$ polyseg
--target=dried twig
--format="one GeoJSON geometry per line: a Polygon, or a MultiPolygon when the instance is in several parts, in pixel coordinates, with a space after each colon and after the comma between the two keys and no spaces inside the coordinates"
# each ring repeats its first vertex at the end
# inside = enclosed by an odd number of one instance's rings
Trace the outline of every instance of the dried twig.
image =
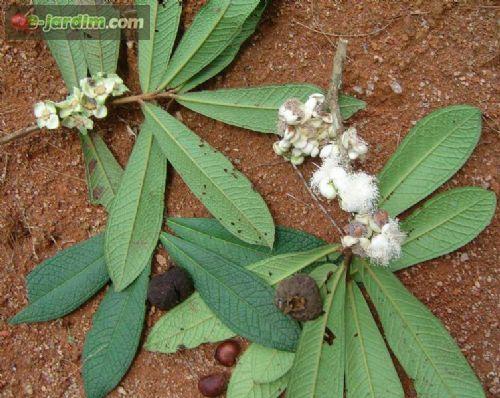
{"type": "Polygon", "coordinates": [[[342,76],[344,64],[347,57],[347,47],[348,41],[344,39],[340,39],[337,45],[337,49],[333,61],[332,75],[328,91],[325,102],[325,106],[329,108],[333,118],[333,128],[337,135],[342,134],[344,130],[342,117],[341,115],[339,101],[339,93],[342,83],[342,76]]]}
{"type": "Polygon", "coordinates": [[[24,137],[30,134],[35,131],[39,130],[38,126],[34,125],[27,127],[19,130],[13,133],[0,137],[0,146],[6,144],[10,142],[24,137]]]}

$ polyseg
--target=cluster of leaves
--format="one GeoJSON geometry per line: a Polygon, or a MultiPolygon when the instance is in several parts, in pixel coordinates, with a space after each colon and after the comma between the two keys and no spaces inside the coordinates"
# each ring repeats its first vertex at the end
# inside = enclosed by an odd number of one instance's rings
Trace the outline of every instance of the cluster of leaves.
{"type": "MultiPolygon", "coordinates": [[[[86,338],[82,359],[85,390],[88,397],[101,397],[115,387],[131,364],[138,346],[146,310],[145,300],[151,259],[159,238],[172,257],[192,275],[197,292],[159,320],[148,337],[146,348],[167,353],[240,334],[253,342],[235,369],[228,391],[228,397],[276,397],[287,387],[289,397],[342,396],[345,386],[348,396],[402,396],[402,390],[386,348],[357,284],[351,278],[337,253],[339,245],[331,245],[302,232],[274,226],[266,205],[247,179],[233,167],[230,161],[156,104],[142,104],[145,120],[125,170],[121,168],[98,133],[81,136],[91,203],[104,205],[110,214],[106,232],[58,253],[35,269],[27,278],[29,305],[12,319],[12,323],[41,322],[61,317],[76,309],[111,280],[110,286],[93,319],[93,325],[86,338]],[[273,307],[273,285],[298,271],[310,272],[323,290],[325,314],[302,327],[273,307]],[[170,219],[168,225],[176,236],[161,232],[168,161],[216,219],[170,219]]],[[[180,1],[137,0],[137,4],[149,5],[150,38],[139,42],[139,78],[143,94],[168,89],[178,103],[211,118],[262,133],[275,132],[278,107],[291,96],[304,100],[320,88],[305,84],[190,92],[194,88],[218,73],[233,60],[242,43],[253,32],[267,3],[263,1],[237,0],[211,0],[202,9],[173,51],[181,10],[180,1]]],[[[414,382],[418,393],[423,396],[481,396],[481,388],[453,341],[436,318],[411,295],[388,270],[376,268],[355,259],[355,280],[364,284],[377,309],[390,347],[414,382]]],[[[417,124],[379,176],[383,206],[393,217],[420,201],[451,177],[472,152],[480,133],[480,111],[464,105],[437,111],[417,124]]],[[[407,218],[402,225],[409,234],[402,258],[390,266],[395,271],[449,252],[472,240],[490,221],[496,202],[492,193],[478,188],[461,188],[438,195],[407,218]]],[[[98,40],[51,40],[47,41],[69,89],[89,72],[115,73],[120,45],[114,31],[104,31],[98,40]]],[[[340,108],[345,119],[364,107],[363,102],[343,95],[340,108]]],[[[54,0],[55,7],[72,1],[54,0]]]]}

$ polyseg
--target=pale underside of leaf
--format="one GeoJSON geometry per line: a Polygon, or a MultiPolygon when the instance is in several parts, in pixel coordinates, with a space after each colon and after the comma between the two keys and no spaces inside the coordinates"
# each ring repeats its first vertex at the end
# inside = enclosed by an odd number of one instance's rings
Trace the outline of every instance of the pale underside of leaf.
{"type": "Polygon", "coordinates": [[[125,170],[120,186],[109,215],[105,241],[105,249],[108,271],[117,291],[124,289],[139,275],[149,262],[153,251],[157,244],[163,218],[164,204],[164,195],[167,167],[166,159],[154,140],[152,131],[145,125],[143,125],[125,170]]]}
{"type": "Polygon", "coordinates": [[[287,391],[287,398],[320,398],[324,397],[337,398],[343,398],[344,390],[345,350],[344,321],[345,281],[346,272],[344,264],[336,270],[334,274],[327,277],[324,295],[323,315],[316,319],[305,323],[301,335],[295,357],[287,391]]]}
{"type": "MultiPolygon", "coordinates": [[[[266,133],[275,133],[278,120],[278,109],[287,99],[296,98],[305,101],[312,93],[323,93],[322,88],[309,84],[288,84],[243,88],[222,89],[211,91],[202,91],[176,95],[176,100],[181,104],[192,110],[214,119],[219,120],[225,123],[251,130],[266,133]]],[[[352,97],[341,95],[340,100],[340,107],[343,118],[347,119],[359,110],[364,109],[365,103],[352,97]]]]}
{"type": "Polygon", "coordinates": [[[143,325],[146,307],[145,303],[150,269],[149,265],[134,282],[126,289],[117,293],[111,285],[93,318],[92,327],[86,337],[82,357],[82,372],[85,390],[87,398],[98,398],[105,397],[120,381],[129,367],[135,355],[139,342],[143,325]]]}
{"type": "Polygon", "coordinates": [[[103,235],[97,235],[89,240],[82,242],[60,252],[36,267],[27,277],[27,285],[29,305],[9,321],[12,324],[47,321],[61,317],[73,311],[90,298],[99,290],[100,290],[109,279],[106,268],[103,247],[103,235]]]}
{"type": "Polygon", "coordinates": [[[204,302],[200,296],[196,291],[185,301],[175,307],[166,314],[162,316],[154,326],[149,334],[144,347],[148,350],[165,353],[173,353],[181,349],[187,349],[194,348],[202,344],[216,342],[224,340],[236,335],[220,321],[204,302]]]}
{"type": "MultiPolygon", "coordinates": [[[[64,81],[69,92],[71,93],[75,87],[79,87],[79,81],[87,76],[87,66],[82,41],[83,40],[75,39],[76,32],[72,32],[72,37],[67,39],[60,39],[61,32],[50,31],[43,34],[53,56],[56,61],[64,81]],[[57,34],[57,39],[49,39],[57,34]]],[[[48,13],[55,15],[66,15],[61,11],[63,7],[67,7],[75,3],[73,0],[35,0],[34,3],[41,14],[48,13]]]]}
{"type": "MultiPolygon", "coordinates": [[[[120,38],[121,34],[120,29],[114,29],[108,28],[106,29],[83,29],[84,40],[82,41],[86,61],[91,75],[95,75],[100,72],[105,73],[116,73],[120,44],[120,38]]],[[[82,5],[79,13],[103,17],[108,21],[112,18],[119,18],[120,14],[118,10],[113,7],[111,3],[105,3],[104,0],[78,0],[77,2],[82,5]]]]}
{"type": "Polygon", "coordinates": [[[101,204],[109,211],[112,202],[118,190],[123,171],[111,152],[98,133],[90,132],[86,135],[80,134],[84,157],[86,176],[90,201],[94,204],[101,204]]]}
{"type": "Polygon", "coordinates": [[[285,389],[288,382],[288,374],[277,380],[267,383],[257,383],[252,376],[253,374],[253,367],[256,361],[258,361],[260,352],[258,345],[252,344],[240,358],[237,365],[232,373],[227,392],[227,398],[277,398],[285,389]]]}
{"type": "Polygon", "coordinates": [[[256,273],[270,284],[274,284],[302,270],[308,266],[324,258],[334,252],[339,251],[340,245],[336,244],[331,245],[326,245],[315,248],[308,251],[283,254],[267,258],[255,263],[251,264],[246,268],[256,273]]]}
{"type": "Polygon", "coordinates": [[[182,85],[180,92],[187,92],[216,75],[227,67],[235,58],[242,45],[254,32],[263,12],[267,5],[267,1],[261,1],[255,9],[245,21],[242,26],[241,30],[232,41],[220,55],[188,81],[182,85]]]}
{"type": "Polygon", "coordinates": [[[251,356],[252,360],[251,371],[253,380],[257,383],[271,383],[285,376],[292,367],[294,357],[294,353],[286,352],[262,346],[254,343],[250,346],[253,352],[251,356]]]}
{"type": "Polygon", "coordinates": [[[140,17],[145,12],[149,11],[149,36],[147,39],[139,37],[138,44],[139,48],[138,65],[141,88],[143,93],[154,92],[158,87],[167,69],[168,62],[172,51],[179,24],[182,7],[182,3],[177,0],[167,0],[160,3],[158,0],[136,0],[138,15],[140,17]]]}
{"type": "Polygon", "coordinates": [[[360,290],[354,281],[347,283],[346,309],[346,398],[358,398],[365,397],[374,398],[387,397],[404,398],[404,392],[384,341],[371,314],[368,306],[360,290]]]}
{"type": "Polygon", "coordinates": [[[143,107],[146,118],[146,122],[154,132],[156,140],[167,158],[192,191],[203,203],[210,212],[232,233],[240,239],[253,244],[265,245],[272,247],[275,233],[273,221],[267,206],[261,196],[254,190],[250,181],[233,166],[230,161],[203,141],[184,125],[159,107],[146,103],[143,107]]]}
{"type": "Polygon", "coordinates": [[[241,267],[228,261],[217,255],[183,240],[170,235],[162,234],[161,239],[170,256],[179,265],[187,270],[193,279],[195,287],[211,310],[234,332],[252,341],[268,347],[287,351],[291,351],[295,348],[300,330],[298,324],[290,318],[281,313],[274,304],[274,290],[257,276],[241,267]]]}
{"type": "Polygon", "coordinates": [[[480,398],[485,396],[480,383],[460,351],[456,344],[441,323],[427,308],[408,292],[399,280],[389,271],[381,268],[371,267],[364,263],[363,270],[363,280],[378,313],[388,344],[408,375],[412,378],[414,386],[419,397],[428,398],[480,398]]]}
{"type": "Polygon", "coordinates": [[[402,247],[403,251],[402,257],[390,264],[390,268],[394,271],[402,269],[421,262],[447,254],[459,248],[472,240],[490,223],[496,209],[496,198],[494,193],[481,188],[471,187],[453,189],[440,194],[426,202],[420,209],[416,211],[403,221],[401,226],[408,234],[407,238],[402,247]]]}
{"type": "Polygon", "coordinates": [[[239,32],[244,22],[258,4],[258,0],[213,0],[205,4],[195,17],[193,22],[183,37],[172,57],[166,73],[159,88],[176,87],[182,84],[195,75],[217,57],[231,42],[239,32]]]}
{"type": "Polygon", "coordinates": [[[387,163],[379,176],[380,202],[379,206],[388,211],[391,216],[395,216],[407,209],[427,196],[449,179],[465,162],[471,154],[479,139],[481,128],[481,113],[479,109],[465,105],[456,105],[435,111],[418,122],[406,137],[387,163]]]}

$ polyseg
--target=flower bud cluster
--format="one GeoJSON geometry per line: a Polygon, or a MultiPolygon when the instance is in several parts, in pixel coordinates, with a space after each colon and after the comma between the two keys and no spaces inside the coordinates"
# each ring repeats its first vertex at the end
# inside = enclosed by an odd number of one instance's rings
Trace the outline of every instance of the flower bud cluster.
{"type": "Polygon", "coordinates": [[[332,116],[328,113],[323,111],[323,105],[325,98],[323,94],[317,93],[309,96],[308,100],[304,104],[297,98],[288,99],[279,109],[278,114],[278,133],[281,137],[280,141],[275,142],[273,146],[274,151],[279,155],[287,159],[293,164],[297,165],[301,164],[306,156],[317,157],[319,154],[321,145],[333,138],[334,134],[332,126],[332,116]]]}
{"type": "Polygon", "coordinates": [[[69,128],[77,128],[81,133],[85,134],[93,128],[93,123],[92,116],[98,119],[103,118],[107,116],[107,109],[105,103],[109,96],[119,96],[128,91],[121,78],[115,74],[110,74],[98,73],[95,77],[89,78],[84,78],[80,80],[80,87],[75,87],[70,95],[64,100],[59,102],[47,101],[36,103],[34,107],[34,113],[37,119],[37,124],[39,128],[45,127],[49,129],[55,129],[62,125],[69,128]]]}
{"type": "Polygon", "coordinates": [[[383,210],[378,210],[372,213],[357,214],[345,229],[346,234],[342,239],[342,243],[344,247],[350,247],[354,253],[363,257],[368,257],[376,264],[387,266],[391,260],[398,258],[401,254],[401,246],[407,236],[400,228],[398,220],[390,218],[387,212],[383,210]]]}

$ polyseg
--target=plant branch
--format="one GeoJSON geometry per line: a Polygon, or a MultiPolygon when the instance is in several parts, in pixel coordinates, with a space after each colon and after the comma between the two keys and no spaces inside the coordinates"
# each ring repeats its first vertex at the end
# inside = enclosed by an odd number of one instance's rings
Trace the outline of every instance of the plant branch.
{"type": "Polygon", "coordinates": [[[337,230],[342,237],[343,233],[341,229],[338,225],[333,218],[325,208],[317,197],[311,189],[305,178],[302,173],[297,167],[296,165],[292,164],[292,166],[299,177],[303,183],[303,184],[315,202],[318,207],[324,214],[332,224],[337,230]]]}
{"type": "Polygon", "coordinates": [[[8,134],[0,137],[0,146],[6,144],[10,142],[24,137],[34,132],[35,131],[39,130],[38,126],[37,125],[33,125],[19,130],[13,133],[8,134]]]}
{"type": "Polygon", "coordinates": [[[342,76],[344,64],[347,57],[347,47],[348,41],[344,39],[339,39],[335,55],[333,61],[333,66],[332,75],[325,103],[325,107],[329,107],[333,120],[333,128],[337,135],[343,134],[344,129],[343,122],[340,110],[339,99],[339,94],[342,83],[342,76]]]}

